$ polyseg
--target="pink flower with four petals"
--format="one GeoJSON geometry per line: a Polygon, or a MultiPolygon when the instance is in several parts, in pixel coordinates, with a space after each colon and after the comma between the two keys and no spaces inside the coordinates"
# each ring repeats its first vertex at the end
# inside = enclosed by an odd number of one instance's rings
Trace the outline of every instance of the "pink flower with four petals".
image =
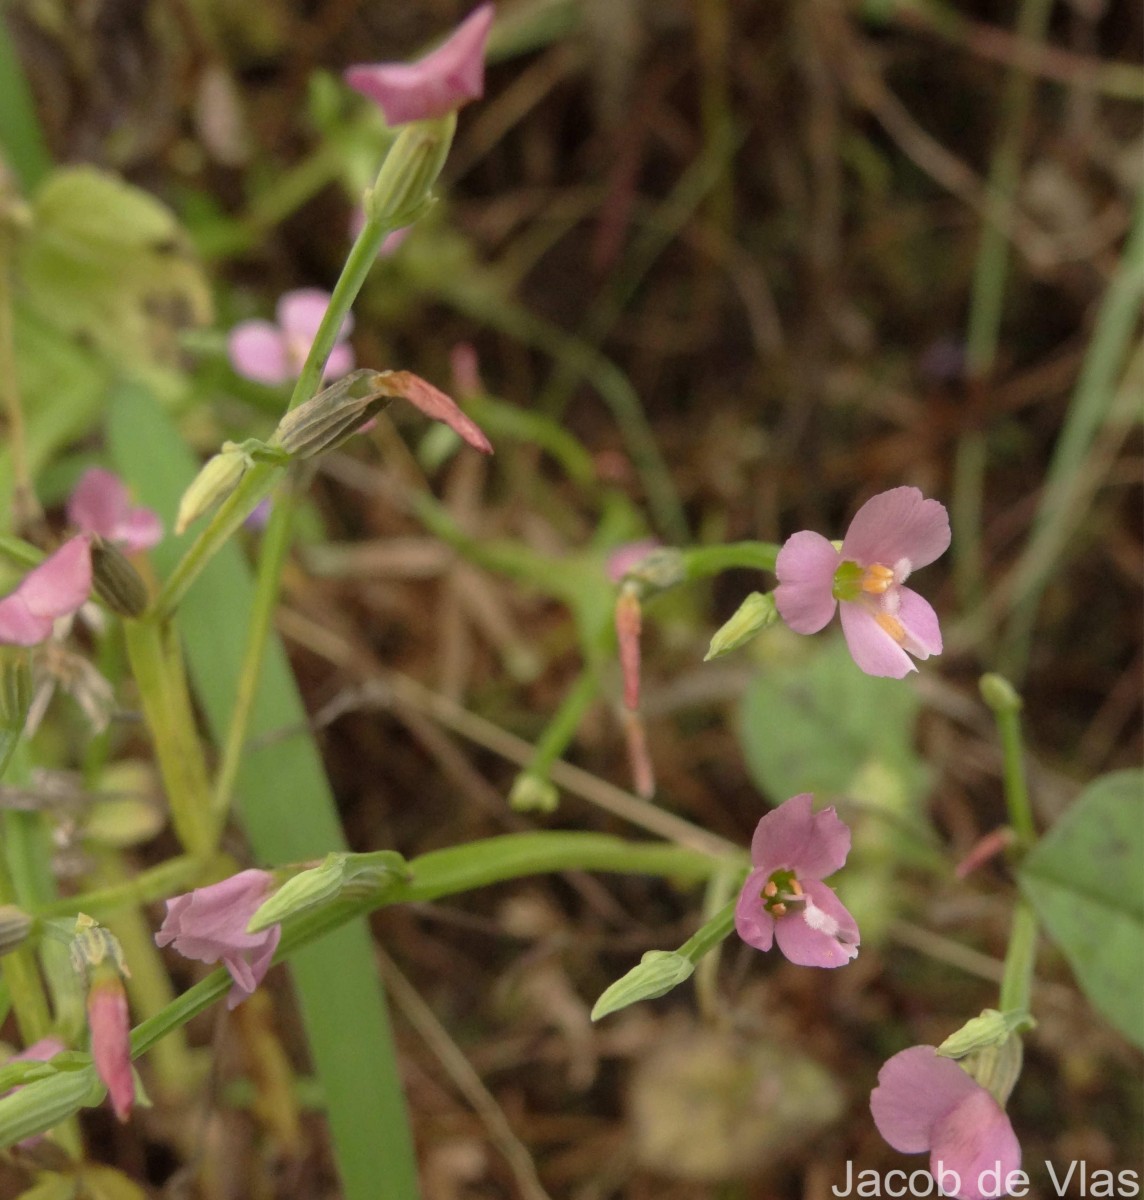
{"type": "MultiPolygon", "coordinates": [[[[269,385],[277,385],[296,378],[301,371],[331,299],[330,294],[320,289],[308,288],[290,291],[280,297],[276,310],[277,324],[264,320],[242,321],[232,329],[228,339],[228,355],[235,371],[246,378],[269,385]]],[[[337,377],[349,372],[354,366],[353,349],[346,341],[353,329],[352,315],[347,314],[342,324],[337,341],[324,368],[323,378],[337,377]]]]}
{"type": "Polygon", "coordinates": [[[476,8],[437,49],[414,63],[388,62],[374,65],[358,64],[343,72],[346,83],[378,104],[388,125],[395,126],[418,120],[440,117],[483,95],[485,44],[495,16],[495,5],[487,3],[476,8]]]}
{"type": "Polygon", "coordinates": [[[943,649],[938,617],[927,601],[903,584],[913,571],[936,560],[949,546],[951,537],[947,509],[936,500],[925,499],[915,487],[899,487],[872,497],[854,516],[840,549],[816,532],[803,531],[790,536],[777,555],[776,572],[779,582],[773,596],[780,615],[797,633],[812,634],[827,626],[839,605],[843,631],[850,653],[859,667],[870,675],[901,678],[916,668],[909,655],[923,660],[943,649]]]}
{"type": "Polygon", "coordinates": [[[930,1170],[942,1184],[941,1172],[956,1172],[961,1185],[955,1194],[962,1200],[988,1200],[1011,1173],[1020,1169],[1021,1150],[1007,1115],[995,1098],[952,1059],[938,1056],[933,1046],[919,1045],[896,1054],[883,1065],[870,1099],[871,1112],[878,1130],[889,1145],[902,1153],[930,1152],[930,1170]]]}
{"type": "Polygon", "coordinates": [[[274,877],[266,871],[249,869],[214,884],[168,900],[166,917],[155,939],[159,947],[174,943],[174,948],[185,957],[210,964],[221,961],[235,982],[227,997],[227,1006],[232,1009],[253,993],[269,970],[282,930],[278,924],[256,934],[246,933],[246,926],[274,886],[274,877]]]}
{"type": "Polygon", "coordinates": [[[803,792],[762,817],[753,836],[751,850],[752,869],[745,882],[736,905],[735,924],[739,936],[750,945],[767,952],[776,940],[781,951],[791,962],[802,966],[839,967],[856,958],[860,939],[857,924],[830,887],[820,881],[843,867],[850,848],[850,831],[831,807],[812,813],[812,795],[803,792]]]}

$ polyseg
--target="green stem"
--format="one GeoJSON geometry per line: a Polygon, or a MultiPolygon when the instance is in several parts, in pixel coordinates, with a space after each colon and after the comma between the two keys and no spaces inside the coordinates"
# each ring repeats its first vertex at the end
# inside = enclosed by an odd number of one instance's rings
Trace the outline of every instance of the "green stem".
{"type": "Polygon", "coordinates": [[[1025,849],[1031,847],[1036,839],[1036,831],[1029,797],[1025,768],[1025,755],[1020,723],[1021,697],[1009,682],[1001,676],[992,673],[982,677],[981,690],[983,697],[994,713],[999,735],[1003,757],[1003,783],[1010,824],[1025,849]]]}
{"type": "MultiPolygon", "coordinates": [[[[51,1026],[51,1015],[44,986],[31,945],[25,944],[0,959],[0,963],[23,1043],[26,1047],[47,1034],[51,1026]]],[[[4,819],[5,842],[0,847],[0,903],[21,906],[21,898],[10,869],[7,854],[9,825],[13,817],[24,814],[7,813],[4,819]]]]}
{"type": "Polygon", "coordinates": [[[188,890],[208,879],[225,873],[221,868],[231,860],[225,858],[205,859],[190,855],[180,855],[141,872],[119,883],[101,887],[54,901],[40,908],[39,915],[46,917],[64,916],[82,912],[103,919],[126,906],[149,904],[188,890]]]}
{"type": "Polygon", "coordinates": [[[214,849],[215,833],[210,817],[210,792],[207,769],[197,731],[177,637],[170,623],[144,620],[125,622],[125,637],[134,679],[139,690],[143,710],[152,738],[176,833],[185,849],[195,856],[204,857],[214,849]]]}
{"type": "Polygon", "coordinates": [[[1001,1011],[1029,1010],[1031,1006],[1031,992],[1038,926],[1036,915],[1031,905],[1023,898],[1019,898],[1015,908],[1000,991],[999,1006],[1001,1011]]]}
{"type": "MultiPolygon", "coordinates": [[[[734,928],[737,899],[726,904],[680,947],[677,953],[696,963],[710,952],[720,946],[734,928]]],[[[724,879],[721,874],[715,878],[724,879]]]]}
{"type": "Polygon", "coordinates": [[[226,819],[233,796],[234,787],[240,768],[251,716],[257,695],[264,653],[272,628],[282,572],[291,542],[291,527],[296,504],[293,491],[285,487],[279,494],[263,536],[255,586],[254,601],[249,621],[246,644],[221,763],[216,777],[212,808],[213,817],[220,831],[226,819]]]}
{"type": "Polygon", "coordinates": [[[746,541],[719,545],[687,548],[681,551],[686,578],[692,580],[709,577],[730,569],[752,569],[774,573],[776,560],[780,547],[772,543],[746,541]]]}
{"type": "Polygon", "coordinates": [[[554,762],[561,757],[574,738],[586,712],[598,694],[600,681],[598,667],[590,664],[584,668],[574,684],[566,694],[536,743],[533,756],[524,773],[546,781],[554,762]]]}

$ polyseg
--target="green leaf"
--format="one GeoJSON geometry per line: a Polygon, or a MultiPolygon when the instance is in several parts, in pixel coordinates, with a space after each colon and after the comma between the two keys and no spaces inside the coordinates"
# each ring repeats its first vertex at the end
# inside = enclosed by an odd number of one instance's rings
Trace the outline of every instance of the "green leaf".
{"type": "Polygon", "coordinates": [[[743,699],[740,721],[740,737],[750,774],[775,803],[807,790],[827,797],[852,791],[856,779],[874,767],[891,777],[890,784],[910,801],[917,801],[926,790],[927,772],[913,749],[914,729],[919,703],[913,689],[904,681],[867,676],[854,664],[842,640],[837,638],[818,653],[795,665],[771,666],[754,680],[743,699]]]}
{"type": "Polygon", "coordinates": [[[1027,856],[1019,871],[1019,882],[1050,937],[1068,960],[1079,984],[1097,1010],[1137,1046],[1144,1047],[1144,1003],[1140,1002],[1144,979],[1144,772],[1132,770],[1105,775],[1090,785],[1027,856]]]}
{"type": "MultiPolygon", "coordinates": [[[[328,1116],[345,1200],[410,1200],[418,1194],[416,1168],[385,1002],[374,964],[371,938],[364,920],[338,928],[290,959],[314,1062],[324,1089],[328,1116]]],[[[257,858],[265,864],[291,863],[346,849],[336,807],[315,743],[306,732],[307,719],[282,642],[270,637],[236,792],[241,798],[240,816],[257,858]],[[289,737],[264,737],[297,730],[289,737]]],[[[221,550],[199,577],[177,611],[195,691],[217,742],[225,737],[240,672],[253,593],[250,572],[236,543],[221,550]]],[[[115,463],[132,485],[140,501],[158,510],[169,527],[183,491],[198,467],[167,417],[144,390],[129,386],[114,396],[109,432],[115,463]]],[[[151,553],[158,572],[169,574],[188,540],[169,537],[151,553]]]]}

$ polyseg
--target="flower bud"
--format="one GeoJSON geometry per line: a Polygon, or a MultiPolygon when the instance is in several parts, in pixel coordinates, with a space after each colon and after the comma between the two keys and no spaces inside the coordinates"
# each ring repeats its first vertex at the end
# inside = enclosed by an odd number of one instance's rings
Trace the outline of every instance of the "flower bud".
{"type": "Polygon", "coordinates": [[[664,995],[689,978],[695,970],[695,963],[688,957],[675,951],[651,950],[643,955],[639,964],[607,988],[598,999],[591,1012],[591,1020],[594,1021],[639,1001],[656,998],[664,995]]]}
{"type": "Polygon", "coordinates": [[[704,661],[709,661],[722,656],[741,647],[779,619],[772,593],[753,592],[746,597],[735,613],[713,636],[704,661]]]}
{"type": "Polygon", "coordinates": [[[960,1066],[996,1099],[1003,1109],[1021,1073],[1023,1058],[1023,1046],[1019,1036],[1012,1034],[998,1044],[989,1045],[975,1051],[960,1059],[960,1066]]]}
{"type": "Polygon", "coordinates": [[[1026,1009],[1003,1012],[987,1008],[978,1016],[970,1020],[962,1027],[943,1041],[937,1049],[938,1055],[960,1060],[967,1055],[1000,1046],[1014,1033],[1032,1028],[1036,1024],[1026,1009]]]}
{"type": "Polygon", "coordinates": [[[391,390],[379,386],[380,374],[369,369],[361,369],[346,375],[285,415],[280,422],[271,440],[271,444],[279,447],[293,458],[305,459],[334,448],[347,439],[386,405],[393,394],[391,390]]]}
{"type": "Polygon", "coordinates": [[[137,618],[146,610],[149,598],[147,588],[143,580],[124,554],[113,544],[97,536],[92,536],[92,565],[94,590],[111,610],[124,617],[137,618]]]}
{"type": "Polygon", "coordinates": [[[559,794],[557,789],[550,781],[530,772],[526,771],[518,775],[509,794],[510,807],[519,812],[529,812],[552,813],[558,808],[559,794]]]}
{"type": "Polygon", "coordinates": [[[185,492],[180,502],[175,525],[176,534],[182,534],[189,524],[209,511],[233,491],[251,464],[251,459],[245,450],[233,443],[225,442],[220,453],[207,461],[185,492]]]}
{"type": "Polygon", "coordinates": [[[1001,675],[996,673],[987,673],[979,680],[979,688],[984,701],[995,712],[1011,711],[1019,712],[1023,706],[1022,698],[1011,683],[1001,675]]]}
{"type": "Polygon", "coordinates": [[[652,550],[630,569],[625,576],[625,581],[636,586],[641,598],[646,598],[675,586],[687,578],[686,560],[679,549],[670,546],[652,550]]]}
{"type": "Polygon", "coordinates": [[[445,163],[456,127],[456,113],[451,112],[443,116],[429,120],[418,121],[405,127],[390,147],[373,187],[365,192],[363,206],[368,218],[379,221],[389,230],[412,224],[431,202],[431,190],[445,163]]]}
{"type": "Polygon", "coordinates": [[[0,905],[0,956],[9,953],[23,945],[34,925],[34,917],[13,905],[0,905]]]}
{"type": "Polygon", "coordinates": [[[296,913],[347,894],[362,895],[379,891],[386,883],[404,878],[406,874],[404,857],[394,851],[381,851],[369,854],[330,853],[318,866],[300,872],[288,880],[258,908],[247,923],[246,930],[250,934],[258,933],[296,913]]]}

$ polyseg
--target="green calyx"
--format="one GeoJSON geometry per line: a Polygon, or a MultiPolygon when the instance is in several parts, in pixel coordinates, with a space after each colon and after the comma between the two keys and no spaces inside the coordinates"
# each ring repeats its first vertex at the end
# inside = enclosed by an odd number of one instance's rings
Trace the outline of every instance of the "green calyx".
{"type": "Polygon", "coordinates": [[[832,594],[835,599],[841,601],[855,601],[863,591],[861,586],[864,575],[864,568],[852,561],[844,561],[839,564],[835,572],[832,585],[832,594]]]}

